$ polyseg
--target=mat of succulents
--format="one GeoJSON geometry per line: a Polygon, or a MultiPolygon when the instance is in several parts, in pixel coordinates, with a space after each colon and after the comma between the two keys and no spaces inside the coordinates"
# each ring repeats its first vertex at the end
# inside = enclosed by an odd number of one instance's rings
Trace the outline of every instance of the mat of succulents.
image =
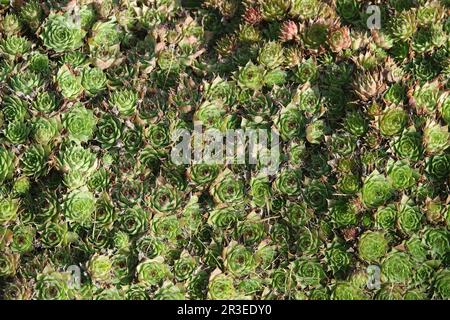
{"type": "Polygon", "coordinates": [[[450,100],[448,79],[450,74],[450,1],[444,0],[123,0],[0,0],[0,298],[15,300],[77,299],[136,300],[217,300],[247,299],[262,300],[448,300],[450,296],[450,132],[450,100]]]}

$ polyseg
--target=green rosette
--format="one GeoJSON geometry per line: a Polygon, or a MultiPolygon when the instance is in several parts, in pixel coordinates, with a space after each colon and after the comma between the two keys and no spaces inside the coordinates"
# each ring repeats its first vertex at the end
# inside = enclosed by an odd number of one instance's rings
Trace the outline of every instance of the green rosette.
{"type": "Polygon", "coordinates": [[[398,213],[398,218],[397,223],[400,230],[407,234],[412,234],[420,230],[424,216],[418,207],[414,205],[414,203],[409,202],[401,205],[400,209],[398,213]]]}
{"type": "Polygon", "coordinates": [[[148,286],[153,286],[157,285],[161,283],[171,275],[168,265],[164,261],[163,257],[157,257],[153,259],[146,260],[138,264],[136,268],[137,279],[140,284],[148,286]]]}
{"type": "Polygon", "coordinates": [[[120,229],[131,235],[135,235],[143,232],[147,229],[148,225],[149,215],[146,211],[139,207],[131,207],[126,209],[118,215],[119,222],[120,226],[120,229]]]}
{"type": "Polygon", "coordinates": [[[19,261],[19,257],[21,257],[17,254],[6,251],[7,252],[2,252],[2,254],[0,257],[0,277],[8,277],[13,276],[16,274],[18,267],[19,261]]]}
{"type": "Polygon", "coordinates": [[[120,120],[110,114],[106,114],[100,118],[97,123],[96,130],[95,139],[102,144],[103,148],[110,148],[115,145],[120,138],[122,133],[122,124],[120,120]]]}
{"type": "Polygon", "coordinates": [[[52,272],[47,274],[38,274],[35,285],[36,295],[37,299],[42,300],[70,300],[70,290],[68,284],[70,280],[68,274],[56,272],[52,272]]]}
{"type": "Polygon", "coordinates": [[[436,228],[428,227],[424,232],[423,237],[424,241],[430,252],[433,256],[438,257],[444,257],[445,254],[448,253],[450,247],[449,232],[448,230],[441,228],[436,228]]]}
{"type": "Polygon", "coordinates": [[[231,243],[225,250],[225,256],[224,265],[227,271],[233,275],[239,277],[247,275],[251,273],[256,267],[256,262],[254,257],[254,253],[248,249],[244,246],[236,243],[231,243]]]}
{"type": "Polygon", "coordinates": [[[321,238],[320,240],[318,230],[305,227],[301,227],[298,232],[297,239],[295,244],[298,252],[305,256],[312,256],[318,253],[319,249],[321,245],[321,238]]]}
{"type": "Polygon", "coordinates": [[[214,198],[217,203],[238,204],[243,201],[245,196],[244,191],[244,184],[243,180],[239,177],[235,176],[231,171],[224,171],[218,177],[211,187],[210,192],[214,198]]]}
{"type": "Polygon", "coordinates": [[[218,165],[212,164],[200,163],[198,164],[193,164],[189,169],[188,174],[190,179],[196,184],[200,186],[206,185],[214,181],[220,173],[220,169],[218,165]]]}
{"type": "Polygon", "coordinates": [[[107,283],[111,281],[112,271],[112,263],[110,257],[104,255],[94,254],[89,260],[87,264],[87,270],[91,279],[96,283],[107,283]]]}
{"type": "Polygon", "coordinates": [[[331,220],[338,228],[347,227],[351,226],[356,224],[358,220],[357,212],[357,208],[353,204],[343,201],[339,201],[332,205],[333,206],[329,209],[331,220]]]}
{"type": "Polygon", "coordinates": [[[59,119],[55,117],[52,118],[38,117],[32,126],[32,136],[35,141],[39,144],[44,145],[48,144],[58,137],[61,127],[59,119]]]}
{"type": "Polygon", "coordinates": [[[304,116],[299,109],[292,107],[286,107],[281,110],[279,114],[275,120],[275,124],[280,134],[281,138],[285,141],[300,137],[304,134],[305,130],[305,124],[306,120],[304,116]]]}
{"type": "Polygon", "coordinates": [[[237,221],[241,219],[242,213],[238,209],[231,207],[223,207],[219,208],[216,208],[209,213],[208,223],[214,227],[221,229],[225,229],[230,227],[237,223],[237,221]]]}
{"type": "Polygon", "coordinates": [[[2,147],[0,147],[0,184],[2,184],[7,180],[11,179],[13,175],[14,169],[14,161],[15,157],[13,153],[10,151],[2,147]]]}
{"type": "Polygon", "coordinates": [[[123,88],[112,92],[109,100],[109,104],[113,107],[117,109],[120,115],[126,117],[132,116],[136,112],[137,108],[138,100],[138,95],[134,90],[130,89],[123,88]]]}
{"type": "Polygon", "coordinates": [[[34,248],[34,242],[36,233],[34,228],[30,225],[20,224],[15,227],[13,231],[14,232],[13,239],[11,245],[11,250],[20,254],[25,254],[23,253],[31,252],[34,248]]]}
{"type": "Polygon", "coordinates": [[[92,138],[95,127],[97,120],[94,115],[92,110],[87,109],[80,104],[76,104],[71,108],[69,112],[63,115],[63,119],[62,123],[64,128],[68,131],[69,137],[75,141],[82,142],[86,142],[92,138]]]}
{"type": "Polygon", "coordinates": [[[367,231],[359,237],[358,250],[359,257],[364,260],[370,262],[376,262],[380,260],[387,252],[388,248],[388,242],[383,233],[381,232],[367,231]]]}
{"type": "Polygon", "coordinates": [[[57,52],[63,52],[77,49],[83,45],[83,39],[86,34],[86,32],[72,22],[70,20],[67,15],[63,15],[51,13],[46,20],[42,31],[41,38],[45,46],[57,52]]]}
{"type": "Polygon", "coordinates": [[[361,190],[361,199],[363,203],[366,207],[371,208],[379,206],[383,204],[392,197],[392,187],[387,178],[376,171],[374,171],[368,176],[364,182],[363,186],[361,190]]]}
{"type": "Polygon", "coordinates": [[[305,203],[301,203],[291,202],[286,205],[285,210],[285,217],[292,226],[297,227],[304,226],[313,219],[313,213],[311,209],[309,209],[305,203]]]}
{"type": "Polygon", "coordinates": [[[395,226],[395,224],[397,220],[397,216],[398,214],[396,209],[394,205],[389,205],[387,206],[378,208],[375,214],[375,224],[378,228],[386,230],[392,230],[395,226]]]}
{"type": "Polygon", "coordinates": [[[314,260],[309,260],[303,259],[301,260],[297,260],[292,263],[291,267],[291,271],[296,280],[298,285],[302,287],[310,286],[313,287],[317,287],[321,285],[326,279],[326,274],[324,270],[322,265],[318,262],[314,260]]]}
{"type": "Polygon", "coordinates": [[[209,279],[207,297],[208,295],[208,299],[215,300],[231,300],[236,298],[237,294],[237,290],[232,277],[228,275],[221,273],[215,274],[213,273],[209,279]]]}
{"type": "Polygon", "coordinates": [[[299,170],[293,169],[285,169],[278,173],[273,185],[276,191],[282,195],[291,196],[295,196],[301,193],[302,188],[301,174],[299,170]]]}
{"type": "Polygon", "coordinates": [[[64,214],[67,220],[73,222],[77,223],[83,226],[90,226],[93,222],[93,217],[95,209],[95,203],[96,201],[93,194],[86,190],[81,189],[73,191],[66,196],[64,203],[64,214]]]}
{"type": "Polygon", "coordinates": [[[346,251],[343,247],[336,246],[331,248],[327,250],[325,254],[329,268],[331,269],[334,274],[338,274],[347,271],[350,266],[352,261],[352,257],[350,253],[346,251]]]}
{"type": "Polygon", "coordinates": [[[412,277],[413,273],[413,264],[410,258],[406,253],[398,252],[393,252],[388,254],[382,262],[381,267],[382,275],[391,283],[406,283],[410,281],[412,277]]]}
{"type": "Polygon", "coordinates": [[[151,227],[154,234],[158,237],[164,239],[168,239],[175,240],[180,235],[181,231],[180,221],[176,215],[169,215],[165,216],[160,214],[154,216],[152,220],[151,227]]]}
{"type": "Polygon", "coordinates": [[[81,84],[81,77],[72,71],[67,64],[64,64],[58,71],[56,78],[57,85],[61,93],[66,99],[71,100],[76,100],[80,96],[83,91],[83,88],[81,84]]]}
{"type": "Polygon", "coordinates": [[[245,66],[240,68],[237,74],[237,82],[240,87],[244,89],[259,90],[263,87],[264,81],[264,70],[261,66],[255,65],[250,61],[245,66]]]}
{"type": "Polygon", "coordinates": [[[407,123],[408,118],[405,110],[401,108],[389,108],[384,111],[379,120],[379,128],[381,133],[386,136],[392,136],[399,135],[403,130],[407,123]]]}
{"type": "Polygon", "coordinates": [[[413,161],[419,160],[422,155],[423,150],[422,143],[422,139],[420,133],[413,131],[405,131],[393,144],[393,148],[395,152],[399,157],[413,161]]]}
{"type": "Polygon", "coordinates": [[[179,194],[177,190],[173,187],[168,185],[164,186],[161,186],[155,189],[149,201],[151,208],[158,212],[164,213],[176,211],[180,204],[179,194]]]}
{"type": "Polygon", "coordinates": [[[106,89],[107,82],[107,78],[104,72],[100,69],[96,67],[91,68],[84,68],[82,72],[81,84],[87,93],[91,95],[95,95],[106,89]]]}

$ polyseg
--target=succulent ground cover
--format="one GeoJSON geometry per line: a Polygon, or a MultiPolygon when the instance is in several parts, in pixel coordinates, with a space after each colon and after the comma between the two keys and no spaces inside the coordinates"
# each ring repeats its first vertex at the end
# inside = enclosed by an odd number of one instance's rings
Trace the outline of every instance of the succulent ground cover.
{"type": "Polygon", "coordinates": [[[376,1],[342,0],[188,0],[18,1],[0,0],[0,297],[6,299],[450,299],[449,183],[450,179],[450,102],[448,80],[450,73],[449,0],[398,0],[376,1]],[[257,163],[175,163],[171,157],[176,129],[192,130],[195,121],[221,132],[231,129],[274,129],[281,137],[277,173],[266,175],[257,163]],[[380,22],[370,29],[368,21],[380,22]]]}

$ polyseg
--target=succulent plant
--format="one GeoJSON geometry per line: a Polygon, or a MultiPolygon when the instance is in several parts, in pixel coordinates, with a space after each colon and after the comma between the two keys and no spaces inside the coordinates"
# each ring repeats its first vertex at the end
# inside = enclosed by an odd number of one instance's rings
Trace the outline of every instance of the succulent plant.
{"type": "Polygon", "coordinates": [[[448,37],[449,30],[448,1],[376,0],[382,23],[380,30],[366,26],[369,18],[364,0],[321,1],[317,0],[97,1],[0,1],[0,297],[7,299],[165,300],[170,299],[254,299],[360,300],[364,299],[449,300],[448,286],[450,149],[448,127],[450,120],[448,37]],[[368,284],[375,266],[380,267],[381,287],[373,291],[368,284]],[[74,284],[70,272],[75,265],[83,271],[80,286],[74,284]],[[236,144],[228,149],[232,134],[236,144]],[[178,151],[183,161],[173,157],[178,151]]]}

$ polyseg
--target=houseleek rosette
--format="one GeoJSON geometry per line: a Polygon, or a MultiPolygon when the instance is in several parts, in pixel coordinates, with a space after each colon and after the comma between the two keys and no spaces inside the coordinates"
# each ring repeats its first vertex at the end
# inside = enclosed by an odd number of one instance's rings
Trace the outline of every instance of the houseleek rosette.
{"type": "Polygon", "coordinates": [[[223,229],[230,227],[234,224],[239,220],[241,216],[240,211],[232,207],[220,207],[222,208],[217,208],[210,212],[208,220],[208,223],[218,228],[223,229]]]}
{"type": "Polygon", "coordinates": [[[305,129],[304,125],[306,121],[304,115],[296,108],[292,107],[288,107],[281,110],[275,122],[275,124],[280,133],[281,138],[286,141],[294,138],[299,137],[303,134],[305,129]]]}
{"type": "Polygon", "coordinates": [[[91,68],[87,68],[83,69],[82,73],[81,84],[86,91],[91,95],[95,95],[106,89],[107,82],[107,78],[104,72],[100,69],[96,67],[91,68]]]}
{"type": "Polygon", "coordinates": [[[20,254],[26,253],[32,251],[34,247],[35,233],[35,229],[30,225],[22,224],[16,226],[13,231],[14,232],[13,239],[11,246],[11,250],[20,254]]]}
{"type": "Polygon", "coordinates": [[[215,100],[210,102],[208,101],[204,102],[198,109],[194,115],[194,119],[199,121],[205,128],[210,129],[215,128],[219,130],[222,126],[225,115],[225,109],[222,100],[215,100]]]}
{"type": "Polygon", "coordinates": [[[351,226],[356,224],[358,219],[357,214],[357,208],[353,204],[343,201],[339,201],[333,204],[329,210],[332,221],[339,227],[346,227],[351,226]]]}
{"type": "Polygon", "coordinates": [[[173,270],[175,278],[179,281],[183,281],[188,279],[194,272],[198,265],[198,263],[197,259],[193,257],[188,254],[182,254],[180,258],[181,259],[176,260],[174,264],[174,268],[173,270]]]}
{"type": "Polygon", "coordinates": [[[29,96],[34,95],[35,91],[37,91],[43,84],[43,80],[41,75],[33,71],[29,70],[26,70],[23,72],[15,75],[10,78],[9,85],[13,91],[17,93],[22,95],[29,96]]]}
{"type": "Polygon", "coordinates": [[[22,172],[28,176],[39,177],[45,174],[47,169],[47,164],[49,153],[48,147],[36,144],[33,144],[22,154],[21,163],[22,172]]]}
{"type": "Polygon", "coordinates": [[[174,240],[180,235],[181,231],[179,220],[178,220],[176,215],[170,215],[166,216],[160,215],[155,215],[152,220],[152,224],[151,227],[153,232],[157,237],[165,239],[170,239],[174,240]]]}
{"type": "Polygon", "coordinates": [[[313,260],[304,259],[300,260],[297,260],[292,263],[291,267],[293,276],[296,278],[298,285],[303,286],[311,286],[315,287],[319,286],[326,278],[326,274],[322,266],[319,262],[313,260]]]}
{"type": "Polygon", "coordinates": [[[11,36],[6,37],[0,41],[0,51],[3,55],[15,57],[21,56],[26,53],[31,49],[31,43],[27,38],[15,35],[11,35],[11,36]]]}
{"type": "Polygon", "coordinates": [[[120,139],[122,132],[122,124],[120,120],[110,114],[106,114],[100,118],[97,123],[95,139],[101,143],[103,147],[108,148],[114,146],[116,142],[120,139]]]}
{"type": "Polygon", "coordinates": [[[284,56],[283,55],[283,49],[282,45],[278,42],[268,42],[261,48],[259,53],[258,60],[259,63],[268,69],[273,69],[279,66],[283,63],[284,56]]]}
{"type": "Polygon", "coordinates": [[[325,211],[329,205],[327,200],[331,198],[331,193],[332,191],[329,185],[318,180],[311,180],[307,185],[304,191],[304,195],[306,203],[312,208],[318,211],[325,211]]]}
{"type": "Polygon", "coordinates": [[[153,286],[158,284],[162,282],[162,281],[170,276],[170,272],[169,267],[164,261],[163,257],[157,257],[153,259],[146,260],[138,264],[136,268],[137,277],[139,282],[140,283],[147,286],[153,286]]]}
{"type": "Polygon", "coordinates": [[[388,161],[387,166],[387,175],[390,182],[393,187],[397,189],[408,189],[415,185],[417,180],[420,176],[418,172],[417,172],[406,162],[398,161],[396,162],[392,161],[388,161]]]}
{"type": "Polygon", "coordinates": [[[61,93],[65,98],[70,100],[74,100],[80,96],[83,91],[83,88],[81,84],[81,77],[75,73],[70,69],[68,65],[64,64],[58,71],[56,78],[56,82],[61,93]]]}
{"type": "Polygon", "coordinates": [[[6,149],[2,148],[0,148],[0,185],[1,183],[2,185],[5,180],[11,179],[14,171],[14,164],[13,162],[15,158],[14,154],[10,151],[6,149]]]}
{"type": "Polygon", "coordinates": [[[235,243],[229,245],[225,250],[225,259],[224,264],[226,269],[232,274],[236,276],[243,276],[247,275],[255,269],[256,263],[254,257],[254,253],[242,245],[235,243]]]}
{"type": "Polygon", "coordinates": [[[342,248],[337,246],[327,250],[325,254],[329,268],[336,274],[340,272],[345,272],[349,267],[352,261],[352,257],[350,253],[345,250],[345,248],[342,248]]]}
{"type": "Polygon", "coordinates": [[[235,285],[232,276],[221,273],[213,273],[209,279],[208,288],[208,298],[212,300],[226,300],[235,299],[237,294],[235,285]]]}
{"type": "Polygon", "coordinates": [[[435,280],[434,285],[436,291],[442,299],[448,299],[450,296],[450,288],[449,283],[450,277],[450,273],[448,269],[444,269],[446,270],[441,270],[436,276],[435,280]]]}
{"type": "Polygon", "coordinates": [[[167,185],[165,186],[161,186],[154,190],[153,194],[151,195],[149,203],[151,207],[158,212],[169,212],[177,209],[179,205],[179,200],[180,202],[178,191],[173,187],[167,185]]]}
{"type": "Polygon", "coordinates": [[[109,102],[112,107],[116,108],[121,115],[126,117],[132,115],[136,112],[138,100],[138,96],[136,92],[131,89],[123,88],[112,92],[109,102]]]}
{"type": "Polygon", "coordinates": [[[264,83],[264,70],[261,66],[255,65],[250,61],[245,66],[240,68],[237,75],[237,82],[240,87],[249,89],[257,91],[257,90],[261,89],[264,83]]]}
{"type": "Polygon", "coordinates": [[[40,237],[39,239],[43,246],[47,248],[53,248],[67,244],[69,237],[68,228],[67,224],[50,222],[45,224],[40,231],[40,237]]]}
{"type": "Polygon", "coordinates": [[[424,216],[420,209],[416,206],[410,200],[401,205],[400,209],[398,213],[398,219],[397,221],[399,229],[408,234],[412,234],[420,230],[424,216]]]}
{"type": "Polygon", "coordinates": [[[423,140],[425,147],[426,152],[430,154],[440,154],[450,146],[450,133],[447,126],[441,126],[434,122],[428,122],[425,126],[423,140]]]}
{"type": "Polygon", "coordinates": [[[448,251],[450,247],[449,232],[448,230],[441,228],[436,228],[428,227],[424,232],[424,241],[430,252],[433,256],[438,257],[443,257],[448,251]]]}
{"type": "Polygon", "coordinates": [[[405,131],[393,144],[393,148],[396,153],[399,157],[409,159],[413,161],[417,161],[421,157],[422,153],[422,141],[420,133],[413,131],[405,131]]]}
{"type": "Polygon", "coordinates": [[[296,244],[297,250],[302,254],[308,256],[312,256],[317,253],[321,244],[321,240],[320,240],[318,231],[316,229],[304,227],[299,228],[296,244]]]}
{"type": "Polygon", "coordinates": [[[379,125],[380,131],[383,135],[388,136],[392,136],[400,134],[403,130],[406,125],[407,121],[407,114],[404,109],[400,108],[387,108],[380,117],[379,121],[379,125]]]}
{"type": "Polygon", "coordinates": [[[280,172],[279,172],[273,184],[275,188],[280,194],[284,195],[293,196],[297,195],[301,192],[302,188],[301,177],[300,171],[293,169],[286,169],[280,172]]]}
{"type": "Polygon", "coordinates": [[[388,249],[388,242],[383,233],[371,231],[367,231],[359,237],[358,249],[359,257],[364,260],[370,262],[376,262],[385,255],[388,249]]]}
{"type": "Polygon", "coordinates": [[[261,221],[259,216],[251,213],[247,216],[245,221],[238,223],[236,231],[236,236],[241,239],[245,245],[253,245],[257,243],[263,239],[266,234],[265,226],[261,221]]]}
{"type": "Polygon", "coordinates": [[[87,267],[88,272],[92,280],[98,283],[107,283],[111,281],[112,271],[112,264],[111,259],[107,255],[103,255],[95,254],[89,260],[87,267]]]}
{"type": "Polygon", "coordinates": [[[51,112],[56,110],[58,106],[58,101],[56,97],[52,92],[45,91],[43,92],[39,92],[36,97],[31,104],[33,108],[40,112],[45,113],[51,113],[51,112]]]}
{"type": "Polygon", "coordinates": [[[97,120],[94,115],[92,110],[87,109],[80,104],[76,104],[71,108],[69,112],[63,115],[63,119],[62,124],[69,134],[70,138],[74,139],[75,141],[86,142],[92,138],[96,123],[97,120]]]}
{"type": "Polygon", "coordinates": [[[87,33],[69,19],[67,15],[51,13],[48,17],[44,25],[42,34],[40,35],[45,46],[57,52],[62,52],[77,49],[83,45],[83,40],[86,34],[87,33]]]}
{"type": "Polygon", "coordinates": [[[386,277],[391,283],[406,283],[411,279],[413,270],[413,265],[408,255],[404,253],[400,252],[392,252],[386,256],[381,265],[382,276],[386,277]]]}
{"type": "Polygon", "coordinates": [[[244,191],[244,185],[243,180],[235,176],[230,172],[223,171],[221,176],[218,177],[211,187],[211,194],[213,195],[215,200],[219,203],[223,203],[236,204],[242,202],[245,196],[244,191]]]}
{"type": "Polygon", "coordinates": [[[306,225],[313,218],[313,214],[311,209],[307,207],[308,206],[304,203],[291,202],[291,203],[286,204],[285,213],[286,218],[292,226],[297,226],[297,227],[306,225]]]}
{"type": "Polygon", "coordinates": [[[449,177],[450,175],[450,156],[445,154],[443,155],[436,155],[431,157],[427,159],[426,163],[426,167],[425,169],[428,174],[433,178],[440,179],[438,180],[443,180],[449,177]]]}
{"type": "Polygon", "coordinates": [[[10,95],[6,96],[2,102],[2,108],[3,118],[7,121],[23,121],[27,116],[27,109],[28,107],[27,102],[14,95],[10,95]]]}
{"type": "Polygon", "coordinates": [[[398,213],[397,212],[396,208],[392,205],[388,205],[388,206],[378,208],[375,214],[375,222],[376,226],[382,229],[388,230],[394,228],[397,218],[398,213]]]}
{"type": "Polygon", "coordinates": [[[70,290],[68,285],[69,279],[67,274],[55,272],[53,272],[46,274],[39,274],[35,285],[36,295],[39,300],[70,300],[70,290]]]}
{"type": "Polygon", "coordinates": [[[18,267],[19,261],[19,255],[14,253],[8,252],[2,252],[2,254],[0,257],[0,276],[4,277],[13,276],[15,275],[18,267]]]}
{"type": "Polygon", "coordinates": [[[392,187],[386,177],[376,171],[374,171],[368,176],[364,182],[363,186],[361,190],[361,197],[362,201],[366,207],[372,208],[381,205],[391,198],[392,194],[392,187]]]}
{"type": "Polygon", "coordinates": [[[55,117],[51,118],[40,117],[33,123],[32,130],[32,136],[35,141],[41,145],[45,145],[49,143],[53,140],[58,137],[59,132],[61,129],[61,125],[59,119],[55,117]]]}
{"type": "Polygon", "coordinates": [[[167,284],[163,284],[163,286],[156,292],[155,293],[155,300],[184,300],[185,298],[185,293],[182,287],[181,286],[177,286],[169,282],[167,284]]]}
{"type": "Polygon", "coordinates": [[[205,185],[210,183],[216,179],[220,171],[219,172],[220,169],[218,165],[212,164],[200,163],[198,164],[193,164],[189,169],[189,176],[192,181],[198,185],[201,186],[205,185]]]}
{"type": "Polygon", "coordinates": [[[120,228],[124,231],[131,235],[134,235],[143,232],[147,228],[148,222],[148,213],[139,207],[129,207],[122,212],[119,217],[120,228]]]}
{"type": "Polygon", "coordinates": [[[64,203],[64,214],[68,221],[71,221],[79,224],[83,226],[89,226],[93,221],[93,214],[95,210],[95,199],[92,193],[86,190],[79,189],[73,191],[66,196],[64,203]]]}

